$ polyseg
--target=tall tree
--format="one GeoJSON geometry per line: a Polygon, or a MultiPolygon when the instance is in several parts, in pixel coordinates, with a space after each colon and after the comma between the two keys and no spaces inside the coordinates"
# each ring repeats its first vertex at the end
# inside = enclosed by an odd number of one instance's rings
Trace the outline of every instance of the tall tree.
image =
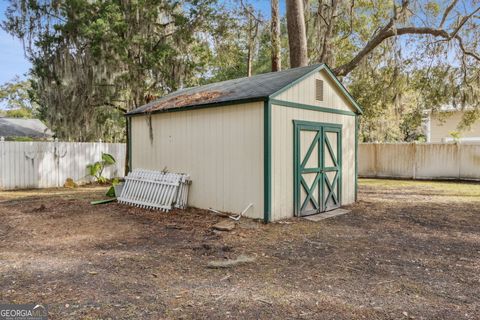
{"type": "Polygon", "coordinates": [[[281,33],[280,25],[279,0],[271,0],[271,60],[271,70],[274,72],[281,70],[281,42],[280,31],[281,33]]]}
{"type": "Polygon", "coordinates": [[[289,37],[288,36],[290,53],[290,65],[292,68],[304,66],[308,65],[306,29],[304,14],[304,5],[303,0],[286,0],[287,18],[287,25],[289,37]]]}
{"type": "Polygon", "coordinates": [[[64,139],[95,140],[105,135],[108,130],[100,120],[111,114],[111,120],[119,119],[119,132],[124,132],[122,112],[140,106],[156,96],[164,94],[183,86],[198,83],[197,74],[204,64],[209,50],[207,41],[199,36],[209,28],[214,7],[211,0],[176,1],[172,0],[76,1],[11,0],[6,14],[7,19],[2,27],[13,35],[24,40],[27,56],[33,64],[32,73],[37,80],[35,86],[42,109],[42,113],[56,133],[64,139]]]}

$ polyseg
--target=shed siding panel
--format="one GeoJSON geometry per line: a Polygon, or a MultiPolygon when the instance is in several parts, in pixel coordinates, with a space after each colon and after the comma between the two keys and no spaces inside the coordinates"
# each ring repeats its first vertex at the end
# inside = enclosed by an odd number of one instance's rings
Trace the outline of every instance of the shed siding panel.
{"type": "Polygon", "coordinates": [[[322,70],[309,76],[303,80],[289,88],[275,97],[275,99],[292,102],[300,103],[310,105],[339,109],[347,111],[354,111],[355,109],[334,82],[331,80],[329,75],[323,70],[322,70]],[[324,90],[324,100],[319,102],[316,98],[316,79],[323,80],[324,90]]]}
{"type": "Polygon", "coordinates": [[[355,117],[351,116],[327,113],[280,106],[272,105],[272,216],[273,220],[277,220],[293,216],[294,207],[293,198],[294,192],[293,151],[293,120],[301,120],[339,124],[343,124],[342,134],[342,205],[352,204],[355,200],[355,117]]]}
{"type": "Polygon", "coordinates": [[[245,215],[254,218],[263,218],[263,102],[254,102],[234,106],[220,107],[187,111],[156,114],[151,115],[153,142],[150,141],[150,133],[147,116],[132,117],[132,167],[157,170],[167,169],[172,172],[184,172],[191,175],[192,181],[189,197],[189,205],[201,208],[212,208],[228,212],[241,212],[250,202],[255,205],[245,215]]]}

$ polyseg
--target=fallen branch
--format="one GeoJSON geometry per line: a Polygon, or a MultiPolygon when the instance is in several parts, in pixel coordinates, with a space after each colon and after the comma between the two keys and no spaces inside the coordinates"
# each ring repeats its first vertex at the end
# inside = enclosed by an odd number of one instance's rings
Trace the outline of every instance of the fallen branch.
{"type": "Polygon", "coordinates": [[[244,213],[245,214],[248,209],[253,206],[253,203],[251,203],[240,213],[241,214],[235,217],[236,216],[230,216],[228,217],[234,220],[239,221],[241,217],[242,217],[244,213]]]}
{"type": "Polygon", "coordinates": [[[224,217],[228,217],[236,221],[239,221],[242,216],[247,212],[249,208],[253,206],[253,203],[250,203],[240,214],[236,216],[232,215],[232,216],[226,213],[216,210],[212,208],[208,208],[208,210],[216,214],[224,217]]]}

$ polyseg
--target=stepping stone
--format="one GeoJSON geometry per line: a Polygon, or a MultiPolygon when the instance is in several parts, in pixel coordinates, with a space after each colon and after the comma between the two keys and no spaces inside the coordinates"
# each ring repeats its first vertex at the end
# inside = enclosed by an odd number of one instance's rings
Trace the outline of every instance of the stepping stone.
{"type": "Polygon", "coordinates": [[[207,266],[209,268],[214,268],[212,269],[221,268],[229,268],[245,264],[254,262],[256,259],[253,257],[248,256],[244,255],[240,255],[235,259],[229,259],[217,260],[209,262],[207,266]]]}
{"type": "Polygon", "coordinates": [[[213,226],[214,229],[222,231],[230,231],[234,229],[235,227],[236,226],[234,221],[232,220],[223,220],[214,225],[213,226]]]}
{"type": "Polygon", "coordinates": [[[350,210],[342,209],[336,209],[334,210],[317,214],[304,217],[302,218],[312,221],[317,222],[322,220],[340,215],[342,215],[350,212],[350,210]]]}

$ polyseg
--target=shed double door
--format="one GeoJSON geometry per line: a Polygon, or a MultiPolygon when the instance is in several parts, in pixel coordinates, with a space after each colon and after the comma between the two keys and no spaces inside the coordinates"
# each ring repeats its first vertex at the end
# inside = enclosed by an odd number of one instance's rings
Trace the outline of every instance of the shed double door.
{"type": "Polygon", "coordinates": [[[341,206],[341,165],[342,159],[341,146],[342,126],[335,124],[321,123],[301,121],[294,121],[294,188],[295,192],[294,196],[295,212],[295,216],[304,216],[332,210],[341,206]]]}

